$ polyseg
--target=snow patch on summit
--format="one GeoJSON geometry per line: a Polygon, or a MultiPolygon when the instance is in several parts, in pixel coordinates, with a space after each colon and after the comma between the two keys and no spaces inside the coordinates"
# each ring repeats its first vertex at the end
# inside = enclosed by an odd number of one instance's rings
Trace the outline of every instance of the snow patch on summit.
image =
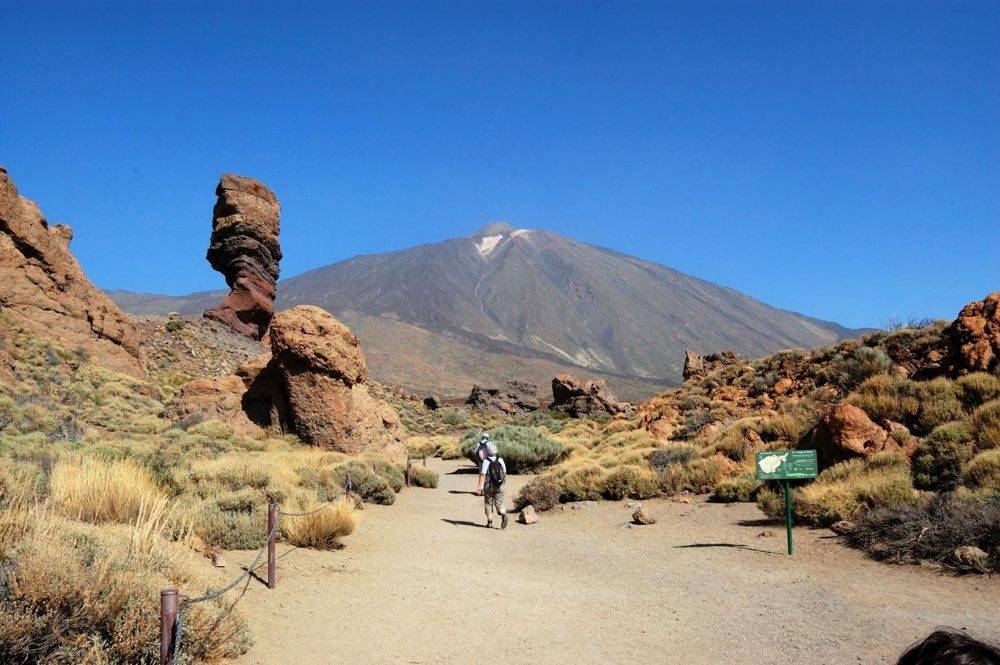
{"type": "Polygon", "coordinates": [[[502,234],[484,236],[476,245],[477,250],[482,257],[485,257],[492,253],[503,238],[502,234]]]}

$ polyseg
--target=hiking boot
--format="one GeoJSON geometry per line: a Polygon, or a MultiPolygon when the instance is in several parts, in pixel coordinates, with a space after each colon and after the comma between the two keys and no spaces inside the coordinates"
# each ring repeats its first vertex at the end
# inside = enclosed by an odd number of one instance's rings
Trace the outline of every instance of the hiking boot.
{"type": "Polygon", "coordinates": [[[508,516],[505,512],[501,517],[501,529],[503,529],[507,528],[508,522],[508,516]]]}

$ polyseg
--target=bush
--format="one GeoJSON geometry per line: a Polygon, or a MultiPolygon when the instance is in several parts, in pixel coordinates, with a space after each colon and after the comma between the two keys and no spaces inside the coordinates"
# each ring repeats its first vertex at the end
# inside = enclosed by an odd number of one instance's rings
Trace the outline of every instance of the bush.
{"type": "Polygon", "coordinates": [[[926,508],[915,505],[901,505],[877,509],[859,516],[852,531],[847,536],[847,543],[851,546],[863,550],[875,559],[897,563],[917,564],[923,561],[932,561],[958,572],[987,572],[1000,573],[1000,496],[982,500],[960,497],[951,494],[935,497],[926,508]],[[955,559],[954,550],[964,546],[976,546],[988,554],[987,571],[970,568],[968,562],[955,559]]]}
{"type": "MultiPolygon", "coordinates": [[[[345,487],[348,476],[350,476],[353,491],[365,501],[381,505],[393,505],[397,494],[393,488],[394,482],[379,473],[371,466],[355,460],[334,469],[331,475],[331,486],[336,489],[333,494],[338,494],[341,488],[345,487]]],[[[400,486],[404,482],[400,479],[400,486]]]]}
{"type": "MultiPolygon", "coordinates": [[[[534,428],[514,425],[503,425],[489,431],[492,440],[498,447],[510,474],[515,474],[536,471],[556,463],[567,453],[566,447],[561,443],[544,435],[534,428]]],[[[462,439],[462,450],[464,455],[475,463],[474,449],[480,438],[480,432],[471,431],[462,439]]]]}
{"type": "Polygon", "coordinates": [[[464,410],[458,409],[448,409],[443,411],[441,418],[442,422],[446,425],[453,426],[460,426],[468,420],[468,414],[464,410]]]}
{"type": "Polygon", "coordinates": [[[574,467],[559,478],[560,490],[560,501],[567,502],[591,500],[596,500],[601,498],[607,471],[598,464],[589,462],[574,467]]]}
{"type": "Polygon", "coordinates": [[[612,469],[603,480],[602,494],[605,498],[613,500],[626,498],[639,499],[644,499],[652,497],[658,493],[659,485],[657,474],[648,468],[634,465],[625,465],[612,469]]]}
{"type": "MultiPolygon", "coordinates": [[[[796,519],[804,523],[817,526],[827,526],[841,520],[850,520],[863,511],[877,507],[893,506],[902,503],[912,503],[917,500],[905,461],[902,457],[892,453],[884,453],[873,456],[869,461],[857,459],[837,464],[822,472],[814,482],[802,486],[793,490],[793,512],[796,519]]],[[[784,500],[770,489],[761,489],[758,494],[758,507],[770,517],[778,519],[784,516],[784,500]]]]}
{"type": "Polygon", "coordinates": [[[754,476],[741,476],[737,478],[727,479],[720,482],[715,488],[711,496],[711,500],[719,502],[731,503],[734,502],[754,502],[761,484],[754,476]]]}
{"type": "Polygon", "coordinates": [[[664,493],[671,495],[683,491],[688,491],[696,493],[704,493],[709,492],[722,481],[725,473],[725,465],[718,455],[706,458],[699,458],[687,464],[672,464],[659,471],[659,481],[661,489],[664,493]]]}
{"type": "Polygon", "coordinates": [[[540,476],[533,479],[521,489],[515,500],[515,507],[518,511],[528,505],[532,505],[538,511],[549,510],[560,503],[561,488],[559,482],[550,476],[540,476]]]}
{"type": "Polygon", "coordinates": [[[1000,398],[1000,378],[983,372],[979,372],[966,375],[960,378],[956,382],[962,400],[967,406],[972,407],[1000,398]]]}
{"type": "Polygon", "coordinates": [[[322,505],[314,501],[301,502],[292,512],[303,512],[316,511],[310,514],[296,517],[282,516],[280,524],[286,542],[296,546],[320,549],[334,549],[340,546],[340,539],[354,532],[357,525],[357,515],[354,502],[342,497],[322,510],[316,510],[322,505]]]}
{"type": "Polygon", "coordinates": [[[205,502],[195,517],[194,532],[210,545],[235,550],[257,549],[266,542],[267,498],[249,488],[235,492],[223,493],[205,502]]]}
{"type": "Polygon", "coordinates": [[[965,422],[952,422],[937,426],[919,445],[912,458],[912,468],[914,483],[918,488],[939,491],[951,490],[960,483],[962,467],[973,457],[973,433],[965,422]]]}
{"type": "Polygon", "coordinates": [[[704,409],[699,409],[693,411],[687,412],[680,430],[677,434],[677,438],[692,438],[702,429],[716,420],[715,416],[709,411],[704,409]]]}
{"type": "Polygon", "coordinates": [[[994,400],[979,407],[974,413],[971,420],[978,448],[982,450],[996,449],[1000,448],[1000,400],[994,400]]]}
{"type": "Polygon", "coordinates": [[[660,470],[671,464],[686,464],[698,457],[699,451],[697,447],[687,444],[674,444],[654,450],[649,457],[649,462],[652,468],[660,470]]]}
{"type": "Polygon", "coordinates": [[[850,354],[839,354],[834,357],[831,363],[831,368],[835,382],[848,389],[877,374],[886,374],[891,369],[892,361],[883,350],[861,345],[850,354]]]}
{"type": "Polygon", "coordinates": [[[434,488],[438,487],[439,481],[439,475],[434,470],[421,466],[415,466],[410,467],[410,479],[411,485],[418,487],[430,488],[434,488]]]}
{"type": "Polygon", "coordinates": [[[918,384],[919,388],[921,406],[916,421],[919,430],[925,433],[930,432],[938,426],[949,422],[963,419],[965,414],[962,404],[958,397],[957,385],[946,378],[940,378],[927,382],[918,384]]]}
{"type": "Polygon", "coordinates": [[[1000,494],[1000,449],[993,449],[984,452],[972,458],[964,468],[962,474],[963,484],[972,489],[989,491],[1000,494]]]}
{"type": "Polygon", "coordinates": [[[913,423],[920,409],[919,387],[917,383],[908,379],[886,375],[878,375],[868,379],[846,398],[849,403],[862,409],[875,421],[891,420],[909,425],[913,423]]]}

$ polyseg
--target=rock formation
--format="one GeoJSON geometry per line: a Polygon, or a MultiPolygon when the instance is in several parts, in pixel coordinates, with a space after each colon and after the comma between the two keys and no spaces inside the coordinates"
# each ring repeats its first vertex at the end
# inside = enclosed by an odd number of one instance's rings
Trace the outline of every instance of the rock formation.
{"type": "Polygon", "coordinates": [[[881,451],[898,451],[908,456],[912,454],[917,442],[915,438],[906,439],[909,435],[907,430],[906,437],[892,434],[895,430],[906,429],[903,425],[887,421],[883,427],[872,421],[862,409],[847,403],[841,403],[832,407],[814,428],[810,436],[810,447],[816,449],[821,468],[826,468],[840,462],[855,458],[867,458],[881,451]],[[901,445],[899,439],[905,440],[901,445]]]}
{"type": "Polygon", "coordinates": [[[264,431],[248,417],[243,408],[243,398],[247,388],[239,376],[227,376],[198,378],[183,385],[165,409],[165,417],[181,423],[213,419],[229,424],[237,435],[259,437],[264,431]]]}
{"type": "Polygon", "coordinates": [[[259,340],[263,338],[274,314],[275,285],[279,275],[279,262],[282,257],[279,242],[280,207],[276,195],[260,182],[250,178],[227,174],[220,179],[216,192],[218,199],[213,211],[213,229],[207,258],[214,269],[224,274],[231,291],[219,306],[205,311],[204,316],[227,325],[240,334],[259,340]]]}
{"type": "Polygon", "coordinates": [[[736,364],[743,363],[743,358],[733,351],[724,351],[703,356],[688,348],[685,352],[685,359],[683,369],[683,381],[700,379],[720,368],[736,364]]]}
{"type": "Polygon", "coordinates": [[[35,333],[69,350],[89,354],[94,361],[116,370],[138,375],[144,373],[138,332],[132,323],[107,296],[90,282],[69,250],[73,230],[63,225],[49,225],[36,204],[20,195],[5,169],[0,166],[0,281],[4,285],[0,300],[0,313],[35,333]]]}
{"type": "Polygon", "coordinates": [[[309,443],[352,454],[368,450],[376,450],[401,463],[406,462],[405,431],[395,410],[371,396],[366,385],[367,365],[357,337],[343,324],[323,309],[312,306],[298,306],[278,313],[272,320],[270,331],[272,359],[264,371],[275,371],[280,377],[287,401],[288,416],[292,431],[309,443]]]}
{"type": "Polygon", "coordinates": [[[988,371],[1000,366],[1000,291],[987,296],[984,300],[970,303],[963,308],[948,330],[952,345],[954,368],[957,373],[988,371]]]}
{"type": "Polygon", "coordinates": [[[527,381],[509,380],[501,387],[485,387],[478,385],[474,385],[466,402],[471,407],[478,410],[511,415],[533,411],[539,409],[539,402],[537,396],[537,385],[527,381]]]}
{"type": "Polygon", "coordinates": [[[628,403],[619,401],[613,394],[609,392],[602,380],[589,380],[585,382],[567,373],[558,373],[552,380],[552,388],[553,400],[549,407],[553,410],[566,412],[575,418],[599,412],[604,412],[612,416],[629,411],[631,407],[628,403]]]}

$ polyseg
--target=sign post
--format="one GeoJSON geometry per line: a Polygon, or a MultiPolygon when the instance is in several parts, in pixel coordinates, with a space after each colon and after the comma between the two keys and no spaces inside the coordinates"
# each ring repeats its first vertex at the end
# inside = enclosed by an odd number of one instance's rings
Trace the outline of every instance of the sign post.
{"type": "Polygon", "coordinates": [[[816,450],[794,450],[790,451],[768,451],[756,453],[756,479],[761,480],[783,480],[787,539],[787,550],[789,555],[793,555],[792,522],[792,495],[791,480],[803,480],[815,478],[818,474],[818,463],[816,450]]]}

